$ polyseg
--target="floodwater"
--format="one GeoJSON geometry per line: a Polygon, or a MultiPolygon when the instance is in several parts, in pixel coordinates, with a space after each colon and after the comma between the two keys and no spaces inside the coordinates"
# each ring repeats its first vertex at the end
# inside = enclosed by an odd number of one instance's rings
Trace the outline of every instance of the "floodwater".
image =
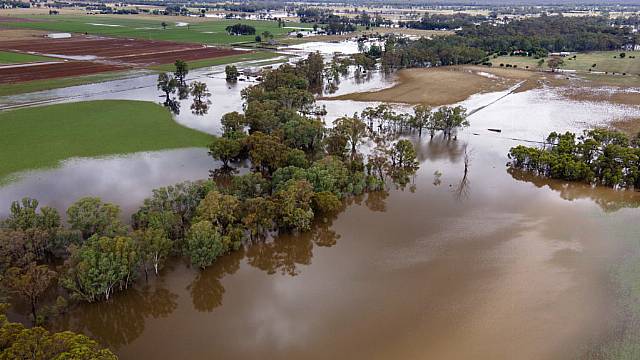
{"type": "Polygon", "coordinates": [[[640,199],[634,192],[620,192],[546,181],[505,171],[505,149],[517,142],[463,133],[456,141],[447,141],[439,137],[416,139],[422,164],[414,182],[405,189],[371,194],[353,200],[337,218],[319,222],[309,234],[281,236],[271,243],[257,245],[224,257],[205,272],[190,268],[181,261],[173,262],[158,279],[116,296],[110,303],[81,305],[59,324],[88,333],[115,350],[124,359],[155,358],[203,359],[208,358],[325,358],[546,359],[571,359],[610,335],[616,321],[608,279],[609,269],[640,228],[636,220],[640,199]],[[463,145],[472,150],[471,168],[466,180],[463,173],[463,145]],[[624,204],[619,208],[610,208],[611,203],[624,204]]]}
{"type": "MultiPolygon", "coordinates": [[[[225,256],[205,271],[193,269],[181,260],[172,260],[161,276],[117,295],[107,303],[78,305],[54,326],[85,332],[111,348],[123,359],[291,358],[390,359],[575,359],[612,336],[619,323],[609,272],[640,232],[637,220],[640,193],[545,180],[505,169],[508,149],[525,141],[539,141],[550,131],[575,131],[640,114],[639,107],[568,101],[555,90],[545,88],[518,93],[499,92],[472,96],[461,104],[475,111],[470,117],[471,127],[459,133],[456,140],[411,136],[418,150],[420,169],[407,188],[368,194],[350,201],[336,218],[319,220],[310,233],[285,235],[225,256]],[[464,147],[472,159],[469,172],[464,174],[464,147]],[[502,128],[502,133],[489,132],[488,128],[502,128]]],[[[10,201],[28,195],[63,210],[80,196],[95,195],[122,205],[125,215],[130,214],[155,187],[207,176],[209,169],[219,166],[201,149],[184,149],[99,159],[73,159],[52,170],[33,171],[0,189],[0,202],[6,209],[10,201]]],[[[240,109],[241,82],[229,89],[216,71],[195,74],[213,89],[213,113],[201,118],[190,115],[187,105],[176,119],[185,125],[217,134],[221,113],[240,109]]],[[[95,90],[73,99],[112,98],[155,99],[154,79],[137,78],[139,86],[122,85],[122,91],[99,90],[103,84],[90,85],[95,90]]],[[[373,103],[321,100],[328,110],[327,123],[339,116],[356,112],[373,103]]],[[[393,80],[377,77],[368,85],[345,81],[352,89],[383,86],[393,80]]]]}

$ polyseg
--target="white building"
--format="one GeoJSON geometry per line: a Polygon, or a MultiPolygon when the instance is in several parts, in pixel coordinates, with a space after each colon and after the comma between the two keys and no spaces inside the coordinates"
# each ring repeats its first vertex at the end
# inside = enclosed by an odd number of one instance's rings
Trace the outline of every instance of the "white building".
{"type": "Polygon", "coordinates": [[[69,33],[50,33],[46,35],[47,38],[60,39],[67,38],[71,38],[71,34],[69,33]]]}

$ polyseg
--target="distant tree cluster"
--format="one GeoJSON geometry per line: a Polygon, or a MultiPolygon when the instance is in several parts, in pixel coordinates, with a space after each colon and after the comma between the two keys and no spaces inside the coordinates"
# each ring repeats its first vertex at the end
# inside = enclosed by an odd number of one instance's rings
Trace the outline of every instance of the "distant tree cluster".
{"type": "Polygon", "coordinates": [[[399,26],[409,28],[428,30],[453,30],[459,28],[470,26],[474,26],[476,23],[480,23],[487,20],[487,17],[480,15],[473,15],[462,13],[457,13],[452,15],[438,14],[427,14],[418,21],[403,21],[399,22],[399,26]]]}
{"type": "Polygon", "coordinates": [[[516,169],[521,169],[539,175],[557,179],[586,182],[591,184],[602,185],[617,188],[640,188],[640,143],[637,138],[631,142],[624,133],[604,129],[586,130],[583,135],[579,136],[569,132],[562,134],[552,132],[542,147],[529,147],[522,145],[512,148],[509,153],[509,166],[516,169]]]}
{"type": "Polygon", "coordinates": [[[478,26],[467,26],[456,34],[465,39],[467,44],[484,50],[490,53],[505,51],[523,50],[533,54],[546,55],[547,52],[612,50],[618,49],[634,37],[631,29],[611,26],[610,20],[604,17],[580,17],[548,16],[544,14],[541,16],[512,21],[495,26],[488,23],[483,23],[478,26]]]}
{"type": "MultiPolygon", "coordinates": [[[[453,35],[429,39],[423,38],[413,41],[392,36],[388,37],[380,58],[383,68],[387,71],[402,68],[465,64],[489,64],[489,54],[504,55],[518,51],[537,58],[546,57],[549,52],[610,50],[619,49],[623,44],[634,43],[638,41],[630,28],[611,26],[609,20],[603,17],[574,17],[548,16],[543,14],[539,17],[516,20],[497,25],[482,21],[481,25],[467,24],[453,35]]],[[[559,60],[553,60],[551,64],[553,69],[558,67],[559,60]]]]}
{"type": "Polygon", "coordinates": [[[357,25],[360,24],[367,26],[371,25],[371,21],[368,15],[364,15],[362,14],[355,18],[351,18],[343,16],[336,15],[328,9],[323,9],[311,7],[298,8],[297,13],[301,22],[308,23],[323,24],[324,31],[331,35],[347,33],[352,32],[357,30],[357,25]]]}
{"type": "Polygon", "coordinates": [[[231,25],[226,27],[226,32],[232,35],[255,35],[256,31],[255,27],[248,25],[239,23],[237,24],[231,25]]]}
{"type": "Polygon", "coordinates": [[[413,41],[392,36],[386,40],[385,49],[382,54],[381,61],[383,69],[386,71],[403,68],[439,66],[475,63],[480,63],[486,60],[486,53],[481,49],[467,45],[463,38],[456,36],[438,37],[431,39],[423,38],[413,41]]]}

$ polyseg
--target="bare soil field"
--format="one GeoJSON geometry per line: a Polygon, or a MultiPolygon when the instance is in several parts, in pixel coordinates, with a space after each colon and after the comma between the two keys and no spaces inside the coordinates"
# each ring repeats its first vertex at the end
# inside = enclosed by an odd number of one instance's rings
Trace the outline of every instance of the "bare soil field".
{"type": "Polygon", "coordinates": [[[188,61],[203,59],[207,59],[244,53],[233,49],[209,47],[198,44],[178,43],[163,41],[120,39],[90,36],[76,36],[66,39],[58,39],[38,38],[27,40],[0,41],[0,50],[34,54],[63,58],[69,60],[63,63],[32,66],[0,68],[0,83],[11,83],[60,77],[94,74],[101,72],[145,67],[163,64],[172,63],[177,59],[188,61]]]}
{"type": "Polygon", "coordinates": [[[124,66],[114,65],[85,61],[66,61],[68,62],[50,63],[41,65],[14,67],[0,68],[0,84],[7,83],[16,83],[34,80],[39,80],[73,76],[89,75],[94,74],[111,71],[125,70],[130,67],[124,66]]]}
{"type": "Polygon", "coordinates": [[[25,29],[0,29],[0,41],[30,40],[37,38],[42,38],[48,33],[45,31],[25,29]]]}
{"type": "Polygon", "coordinates": [[[414,104],[423,104],[435,106],[455,103],[464,100],[475,93],[504,90],[518,83],[522,83],[521,87],[527,89],[539,86],[542,79],[541,74],[532,72],[506,69],[496,69],[472,66],[447,67],[414,69],[402,70],[398,72],[398,84],[390,88],[378,91],[347,94],[335,98],[362,101],[381,101],[414,104]]]}

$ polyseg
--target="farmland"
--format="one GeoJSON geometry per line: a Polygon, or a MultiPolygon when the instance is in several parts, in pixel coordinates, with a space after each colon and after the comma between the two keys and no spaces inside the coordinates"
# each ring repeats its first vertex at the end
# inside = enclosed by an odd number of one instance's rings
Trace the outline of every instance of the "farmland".
{"type": "MultiPolygon", "coordinates": [[[[601,52],[577,53],[574,60],[573,56],[563,58],[564,62],[561,69],[574,70],[581,72],[587,72],[591,69],[592,72],[624,73],[629,74],[640,75],[640,52],[626,52],[623,58],[619,57],[622,51],[599,51],[601,52]]],[[[497,66],[504,64],[516,65],[520,68],[539,69],[548,69],[546,65],[546,59],[542,67],[538,67],[538,63],[539,59],[534,59],[533,57],[511,56],[501,56],[491,60],[492,66],[497,66]]]]}
{"type": "Polygon", "coordinates": [[[190,44],[162,41],[139,40],[88,36],[77,36],[69,39],[35,39],[27,42],[23,41],[10,41],[0,42],[0,50],[10,50],[42,54],[72,60],[63,62],[11,68],[0,68],[0,83],[15,83],[27,81],[93,74],[110,71],[118,71],[135,68],[141,68],[154,65],[172,63],[178,58],[186,61],[216,58],[225,56],[242,54],[242,52],[226,48],[205,47],[199,44],[190,44]]]}
{"type": "Polygon", "coordinates": [[[0,178],[12,173],[29,169],[55,166],[59,161],[73,157],[89,157],[176,148],[206,146],[209,141],[209,135],[179,125],[173,120],[169,111],[161,106],[150,102],[130,101],[92,101],[67,104],[62,104],[0,112],[0,141],[3,145],[3,160],[0,166],[0,178]]]}
{"type": "Polygon", "coordinates": [[[16,53],[17,52],[0,51],[0,64],[15,64],[36,62],[49,61],[55,61],[55,59],[47,57],[28,54],[16,53]]]}
{"type": "MultiPolygon", "coordinates": [[[[187,24],[188,18],[179,18],[186,21],[176,21],[166,17],[159,17],[155,21],[148,17],[83,15],[51,16],[36,15],[28,18],[16,18],[12,21],[5,17],[5,21],[0,22],[0,27],[13,28],[24,28],[28,29],[78,33],[104,36],[133,38],[140,39],[209,44],[229,44],[254,41],[255,35],[229,35],[224,28],[239,23],[254,26],[257,34],[268,31],[276,37],[286,35],[291,29],[280,28],[276,21],[242,20],[227,20],[217,19],[193,21],[187,24]],[[165,29],[162,25],[163,21],[167,25],[165,29]]],[[[287,23],[287,27],[300,25],[295,23],[287,23]]]]}

